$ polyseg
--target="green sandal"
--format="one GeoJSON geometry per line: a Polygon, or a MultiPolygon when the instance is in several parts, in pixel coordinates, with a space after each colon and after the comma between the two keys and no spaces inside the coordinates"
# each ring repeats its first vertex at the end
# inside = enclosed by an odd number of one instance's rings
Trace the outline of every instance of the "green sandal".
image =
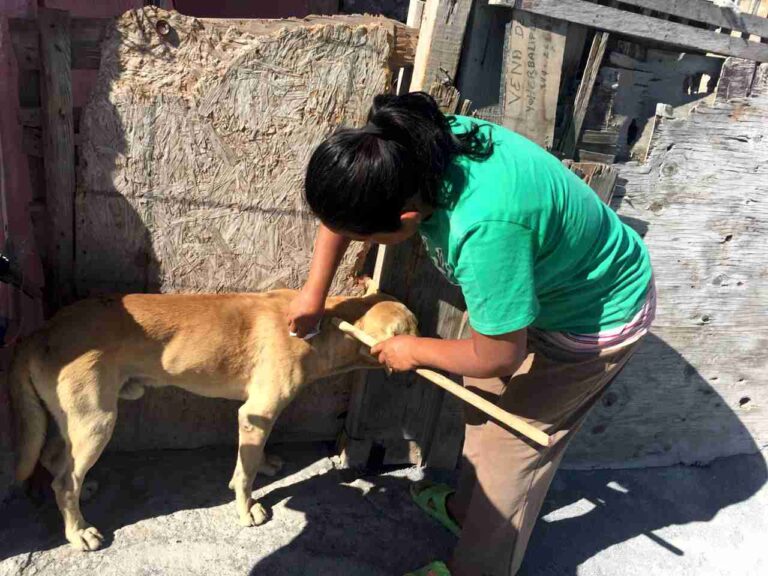
{"type": "Polygon", "coordinates": [[[428,481],[411,484],[410,489],[411,495],[415,503],[426,513],[441,524],[455,535],[460,536],[461,528],[447,511],[446,504],[447,497],[456,491],[449,486],[444,484],[435,484],[428,481]]]}
{"type": "Polygon", "coordinates": [[[450,573],[446,565],[440,561],[435,561],[414,572],[407,573],[405,576],[450,576],[450,573]]]}

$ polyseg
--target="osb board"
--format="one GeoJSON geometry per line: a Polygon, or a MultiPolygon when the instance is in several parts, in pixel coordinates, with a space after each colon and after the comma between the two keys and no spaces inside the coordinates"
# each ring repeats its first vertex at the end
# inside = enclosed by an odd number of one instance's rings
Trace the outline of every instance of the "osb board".
{"type": "Polygon", "coordinates": [[[590,417],[568,453],[568,465],[586,467],[658,465],[707,462],[717,457],[753,452],[768,445],[768,297],[766,245],[768,221],[768,88],[757,82],[750,97],[699,105],[685,118],[660,120],[647,164],[620,164],[620,179],[626,180],[624,193],[618,192],[615,201],[620,215],[644,234],[654,265],[658,294],[658,313],[651,335],[590,417]]]}
{"type": "MultiPolygon", "coordinates": [[[[309,268],[316,225],[302,198],[304,170],[314,147],[339,125],[361,125],[373,96],[390,88],[391,72],[388,63],[394,42],[391,28],[385,21],[356,18],[324,19],[320,22],[224,21],[199,20],[150,7],[130,12],[115,20],[104,41],[97,85],[82,115],[76,215],[76,284],[79,295],[117,291],[259,291],[277,287],[300,287],[309,268]],[[170,23],[170,32],[162,37],[155,29],[159,17],[170,23]]],[[[115,444],[122,447],[147,447],[141,437],[165,446],[199,445],[196,435],[205,426],[206,443],[229,440],[231,433],[212,434],[209,426],[232,416],[233,406],[162,390],[133,406],[126,406],[115,444]]],[[[331,439],[343,421],[337,416],[346,409],[350,376],[314,386],[283,418],[277,434],[331,439]]],[[[353,291],[351,279],[363,259],[365,248],[356,244],[343,262],[332,290],[336,293],[353,291]]]]}

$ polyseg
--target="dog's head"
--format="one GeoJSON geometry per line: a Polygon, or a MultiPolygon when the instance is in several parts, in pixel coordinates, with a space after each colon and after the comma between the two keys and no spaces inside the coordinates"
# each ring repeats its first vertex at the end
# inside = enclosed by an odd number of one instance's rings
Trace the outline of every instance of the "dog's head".
{"type": "Polygon", "coordinates": [[[332,348],[333,352],[326,355],[328,362],[319,368],[319,373],[326,375],[342,373],[355,369],[379,368],[382,366],[369,354],[369,347],[334,327],[331,322],[331,318],[336,317],[354,325],[377,341],[381,341],[397,335],[418,335],[417,320],[411,311],[405,305],[391,297],[378,292],[361,297],[337,297],[329,299],[326,314],[325,326],[319,337],[318,347],[325,343],[332,348]]]}
{"type": "Polygon", "coordinates": [[[360,298],[353,298],[345,299],[330,309],[327,314],[331,316],[336,316],[353,324],[379,341],[398,335],[418,335],[418,329],[416,317],[406,306],[392,297],[381,293],[373,293],[360,298]]]}
{"type": "Polygon", "coordinates": [[[366,296],[363,300],[373,300],[374,302],[361,318],[355,324],[359,328],[379,341],[398,335],[419,335],[416,316],[403,304],[393,298],[380,294],[366,296]]]}

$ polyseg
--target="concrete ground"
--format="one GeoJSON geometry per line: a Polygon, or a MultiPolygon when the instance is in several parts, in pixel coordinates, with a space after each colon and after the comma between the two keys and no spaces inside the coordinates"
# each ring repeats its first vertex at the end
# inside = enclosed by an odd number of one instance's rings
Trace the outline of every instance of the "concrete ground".
{"type": "MultiPolygon", "coordinates": [[[[289,462],[277,479],[259,479],[257,496],[272,509],[272,519],[262,527],[242,528],[237,524],[232,495],[227,488],[234,461],[233,450],[217,449],[105,455],[90,474],[99,487],[83,507],[85,516],[108,537],[107,547],[96,553],[83,553],[70,549],[63,539],[59,516],[51,499],[35,502],[18,494],[0,507],[0,576],[19,575],[215,575],[321,576],[398,575],[438,558],[447,558],[455,539],[412,506],[407,491],[408,481],[419,477],[419,470],[399,470],[360,477],[335,469],[326,452],[316,446],[278,450],[289,462]]],[[[568,576],[573,575],[755,576],[768,574],[768,490],[765,457],[756,455],[722,459],[704,467],[678,467],[612,471],[561,471],[555,480],[531,542],[522,575],[568,576]]]]}

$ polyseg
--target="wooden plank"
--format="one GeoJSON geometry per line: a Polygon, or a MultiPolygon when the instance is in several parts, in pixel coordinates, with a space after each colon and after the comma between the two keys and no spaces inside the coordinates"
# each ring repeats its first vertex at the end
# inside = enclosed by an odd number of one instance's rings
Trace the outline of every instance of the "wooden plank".
{"type": "Polygon", "coordinates": [[[567,30],[567,23],[525,12],[515,11],[512,20],[507,26],[502,73],[502,124],[548,149],[552,148],[562,67],[567,30]]]}
{"type": "MultiPolygon", "coordinates": [[[[82,294],[121,291],[254,291],[280,287],[297,288],[305,281],[317,223],[300,197],[308,153],[343,121],[352,125],[363,125],[372,97],[389,89],[393,77],[386,58],[392,49],[391,27],[377,18],[329,18],[289,24],[281,20],[238,23],[191,18],[149,7],[129,12],[117,19],[103,46],[103,68],[80,122],[81,145],[76,202],[76,281],[82,294]],[[169,50],[145,33],[161,15],[184,41],[182,52],[169,50]],[[289,90],[290,98],[280,98],[283,88],[289,90]],[[304,112],[312,115],[312,122],[303,122],[304,112]],[[141,67],[125,66],[125,62],[139,62],[141,67]]],[[[178,390],[151,391],[142,402],[126,405],[116,428],[114,446],[130,449],[154,447],[180,448],[230,441],[237,427],[231,428],[232,404],[180,395],[178,390]],[[200,438],[191,432],[205,429],[200,438]]],[[[356,373],[319,381],[308,387],[282,414],[272,435],[275,440],[335,438],[343,426],[356,373]]],[[[367,249],[355,242],[341,264],[332,289],[333,294],[359,292],[350,278],[359,271],[367,249]]]]}
{"type": "MultiPolygon", "coordinates": [[[[416,30],[416,36],[418,39],[418,31],[420,27],[423,15],[425,4],[425,0],[411,0],[409,4],[406,22],[406,25],[416,30]]],[[[404,92],[410,87],[413,71],[413,66],[405,66],[399,71],[396,91],[399,95],[404,92]]],[[[414,61],[417,44],[414,48],[414,61]]]]}
{"type": "Polygon", "coordinates": [[[756,70],[750,92],[751,94],[768,93],[768,65],[762,64],[756,70]]]}
{"type": "Polygon", "coordinates": [[[41,118],[42,114],[40,108],[20,108],[18,116],[20,124],[24,127],[36,128],[40,128],[42,122],[41,118]]]}
{"type": "Polygon", "coordinates": [[[427,0],[424,8],[415,59],[410,91],[427,90],[434,82],[454,84],[469,14],[472,6],[472,0],[427,0]]]}
{"type": "Polygon", "coordinates": [[[570,23],[568,27],[565,44],[561,77],[561,84],[557,110],[557,122],[555,128],[554,147],[559,151],[562,147],[562,143],[565,133],[571,122],[576,95],[582,79],[581,61],[584,54],[584,48],[590,31],[586,26],[570,23]]]}
{"type": "Polygon", "coordinates": [[[598,196],[606,205],[610,205],[618,177],[618,169],[614,166],[606,164],[594,162],[575,162],[568,160],[564,160],[563,164],[585,181],[595,192],[598,196]]]}
{"type": "Polygon", "coordinates": [[[43,158],[43,145],[42,132],[39,128],[25,127],[22,131],[22,149],[24,153],[30,156],[38,158],[43,158]]]}
{"type": "Polygon", "coordinates": [[[754,62],[746,60],[734,58],[727,58],[722,67],[716,91],[716,100],[721,101],[728,100],[734,98],[745,98],[750,95],[754,77],[757,67],[754,62]]]}
{"type": "Polygon", "coordinates": [[[66,303],[73,298],[75,161],[70,49],[70,20],[68,12],[41,8],[38,12],[38,21],[40,45],[43,145],[46,188],[46,201],[50,222],[50,239],[48,268],[52,281],[47,284],[53,292],[49,295],[55,307],[66,303]]]}
{"type": "Polygon", "coordinates": [[[618,165],[624,188],[614,202],[620,217],[641,232],[652,257],[659,298],[652,332],[597,406],[568,450],[567,464],[585,467],[670,465],[679,463],[704,464],[717,457],[759,452],[768,442],[768,413],[760,407],[768,405],[768,357],[765,352],[768,321],[765,304],[768,300],[768,260],[765,256],[768,210],[764,192],[768,178],[768,148],[763,144],[768,118],[768,85],[753,94],[749,98],[698,105],[685,119],[660,120],[648,162],[618,165]]]}
{"type": "Polygon", "coordinates": [[[707,24],[711,26],[746,32],[763,37],[768,37],[768,20],[764,18],[743,11],[738,13],[727,7],[721,7],[708,0],[621,0],[621,3],[649,9],[694,21],[707,24]]]}
{"type": "Polygon", "coordinates": [[[565,157],[572,157],[581,132],[582,127],[599,69],[603,59],[610,35],[606,32],[597,32],[593,38],[584,73],[576,95],[572,117],[566,128],[561,150],[565,157]]]}
{"type": "Polygon", "coordinates": [[[597,152],[590,150],[579,149],[579,159],[583,162],[594,162],[598,163],[611,164],[615,161],[616,157],[614,154],[610,154],[597,152]]]}
{"type": "Polygon", "coordinates": [[[614,131],[596,131],[586,130],[581,137],[581,142],[585,144],[595,144],[615,146],[618,140],[619,136],[618,132],[614,131]]]}
{"type": "Polygon", "coordinates": [[[507,25],[511,18],[512,12],[488,6],[488,0],[476,0],[472,10],[470,22],[457,76],[457,87],[463,96],[472,101],[475,113],[480,117],[500,122],[501,118],[501,72],[504,55],[504,39],[507,25]]]}
{"type": "MultiPolygon", "coordinates": [[[[104,37],[106,28],[112,19],[106,18],[76,18],[70,20],[70,31],[71,69],[98,69],[101,55],[101,43],[104,37]]],[[[23,70],[39,70],[41,66],[37,24],[34,19],[13,18],[9,20],[9,28],[19,68],[23,70]]]]}
{"type": "Polygon", "coordinates": [[[653,40],[681,48],[732,56],[763,62],[768,61],[768,45],[752,42],[747,39],[737,38],[677,23],[671,22],[581,0],[503,0],[502,4],[529,12],[580,24],[641,39],[653,40]]]}
{"type": "MultiPolygon", "coordinates": [[[[104,39],[107,27],[112,22],[112,18],[72,18],[71,23],[71,69],[99,69],[101,55],[101,44],[104,39]]],[[[414,63],[418,32],[416,28],[406,26],[398,22],[378,17],[362,16],[348,17],[349,22],[372,23],[388,26],[393,36],[393,49],[390,55],[390,65],[393,69],[414,63]]],[[[37,30],[33,19],[21,19],[17,18],[8,20],[15,52],[20,69],[40,69],[40,57],[37,39],[37,30]]],[[[317,25],[332,21],[327,17],[312,17],[311,21],[317,25]]],[[[264,28],[269,21],[261,20],[254,20],[251,26],[264,28]]],[[[300,25],[302,20],[288,20],[284,23],[286,27],[300,25]]],[[[219,20],[220,25],[233,26],[233,20],[219,20]]],[[[204,19],[206,23],[216,22],[211,19],[204,19]]]]}
{"type": "Polygon", "coordinates": [[[19,70],[18,76],[19,106],[22,108],[39,108],[41,103],[40,96],[40,75],[38,70],[19,70]]]}

